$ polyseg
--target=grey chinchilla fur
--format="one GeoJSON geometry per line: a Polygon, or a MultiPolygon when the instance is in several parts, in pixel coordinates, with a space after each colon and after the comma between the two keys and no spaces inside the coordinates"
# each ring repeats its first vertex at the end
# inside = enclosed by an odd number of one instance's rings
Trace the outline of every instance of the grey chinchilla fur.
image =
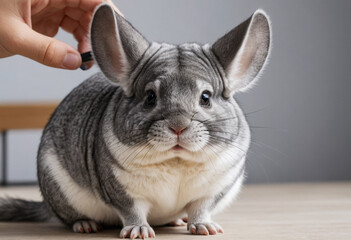
{"type": "Polygon", "coordinates": [[[17,199],[2,199],[0,205],[0,221],[46,221],[56,217],[77,232],[97,232],[102,224],[122,227],[120,237],[143,238],[156,236],[151,226],[163,225],[184,217],[188,218],[188,230],[194,234],[208,235],[222,232],[222,228],[210,219],[213,214],[225,208],[239,191],[244,178],[245,158],[250,142],[250,131],[244,115],[234,98],[234,94],[252,86],[265,64],[269,52],[271,40],[270,25],[267,15],[261,10],[257,10],[251,17],[229,32],[213,44],[200,45],[188,43],[176,46],[168,44],[150,43],[122,17],[106,4],[101,4],[95,12],[91,28],[91,44],[94,57],[102,72],[93,76],[74,89],[57,108],[44,130],[38,154],[38,178],[44,202],[33,202],[17,199]]]}

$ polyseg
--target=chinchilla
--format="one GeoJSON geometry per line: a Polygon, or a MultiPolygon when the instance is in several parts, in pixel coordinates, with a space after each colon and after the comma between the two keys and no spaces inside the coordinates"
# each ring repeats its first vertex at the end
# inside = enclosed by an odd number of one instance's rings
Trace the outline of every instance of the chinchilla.
{"type": "Polygon", "coordinates": [[[140,238],[155,237],[153,226],[163,225],[187,217],[188,230],[193,234],[207,235],[223,232],[222,228],[211,220],[211,216],[226,207],[238,193],[244,178],[245,160],[250,142],[250,130],[244,115],[234,98],[235,93],[246,90],[252,86],[265,64],[271,44],[270,22],[265,12],[259,9],[249,18],[211,45],[185,44],[177,45],[150,43],[128,22],[107,4],[101,4],[95,12],[91,27],[91,44],[94,57],[102,72],[91,77],[74,89],[60,104],[44,129],[38,154],[38,178],[44,202],[32,202],[19,199],[3,199],[0,205],[0,221],[46,221],[56,217],[77,232],[97,232],[100,226],[107,225],[122,227],[120,237],[140,238]]]}

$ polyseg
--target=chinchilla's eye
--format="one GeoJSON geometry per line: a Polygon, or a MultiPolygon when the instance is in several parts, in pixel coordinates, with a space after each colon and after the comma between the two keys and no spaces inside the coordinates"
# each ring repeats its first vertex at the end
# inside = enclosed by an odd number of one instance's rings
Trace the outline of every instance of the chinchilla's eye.
{"type": "Polygon", "coordinates": [[[144,105],[144,106],[148,108],[153,107],[157,104],[156,103],[157,98],[156,93],[152,90],[148,90],[146,93],[146,99],[144,105]]]}
{"type": "Polygon", "coordinates": [[[202,92],[200,100],[200,105],[204,106],[205,107],[210,107],[211,105],[210,99],[211,97],[211,93],[209,91],[206,91],[202,92]]]}

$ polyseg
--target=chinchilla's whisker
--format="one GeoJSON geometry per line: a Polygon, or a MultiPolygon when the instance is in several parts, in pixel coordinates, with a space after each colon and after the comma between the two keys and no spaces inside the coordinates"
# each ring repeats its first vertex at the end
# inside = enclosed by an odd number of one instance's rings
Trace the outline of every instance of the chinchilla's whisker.
{"type": "Polygon", "coordinates": [[[142,133],[143,134],[138,134],[130,136],[122,137],[124,138],[120,138],[118,139],[122,142],[126,141],[135,142],[135,141],[138,142],[139,140],[143,140],[145,139],[145,135],[142,133]]]}
{"type": "MultiPolygon", "coordinates": [[[[249,138],[252,141],[250,142],[262,148],[264,147],[274,151],[275,152],[276,152],[284,156],[288,156],[286,154],[266,144],[257,142],[253,137],[249,138]]],[[[234,134],[230,132],[222,131],[207,130],[211,133],[221,133],[230,135],[234,136],[238,136],[240,134],[234,134]]],[[[241,138],[245,139],[249,139],[243,136],[241,136],[241,138]]],[[[266,157],[268,158],[266,159],[272,159],[270,158],[266,157]]]]}
{"type": "Polygon", "coordinates": [[[224,134],[229,135],[234,139],[235,138],[239,136],[241,137],[239,138],[246,139],[250,139],[252,138],[247,138],[244,136],[240,136],[240,132],[235,133],[223,131],[217,131],[209,130],[207,131],[203,131],[203,133],[201,134],[211,137],[211,136],[216,137],[218,137],[224,140],[228,140],[226,141],[228,142],[226,143],[234,141],[230,138],[226,138],[223,136],[216,135],[216,133],[224,134]]]}
{"type": "MultiPolygon", "coordinates": [[[[244,150],[240,148],[237,144],[231,143],[228,142],[231,140],[221,136],[214,136],[215,139],[217,137],[216,141],[220,140],[221,142],[225,142],[225,143],[240,149],[243,153],[244,150]],[[229,141],[227,142],[223,141],[225,140],[229,141]]],[[[247,138],[243,136],[241,136],[241,138],[246,139],[250,139],[253,144],[258,145],[260,144],[255,141],[255,140],[251,138],[247,138]]],[[[208,131],[211,133],[220,133],[231,134],[233,133],[222,131],[208,131]]],[[[273,148],[266,145],[266,147],[276,151],[286,156],[285,154],[281,152],[276,149],[273,148]]],[[[259,154],[265,158],[265,159],[272,160],[271,158],[266,155],[262,153],[259,154]]],[[[248,151],[253,153],[255,152],[251,149],[248,149],[248,151]]],[[[233,136],[237,136],[240,134],[233,134],[233,136]]],[[[264,145],[266,144],[261,144],[264,145]]]]}
{"type": "MultiPolygon", "coordinates": [[[[220,114],[214,116],[202,121],[198,121],[200,122],[206,124],[204,123],[213,122],[211,121],[215,122],[221,119],[220,117],[223,116],[227,116],[227,112],[222,112],[224,113],[220,114]]],[[[233,117],[234,120],[236,117],[233,117]]]]}
{"type": "Polygon", "coordinates": [[[209,127],[203,131],[207,131],[210,134],[214,133],[218,133],[232,136],[235,136],[244,135],[240,132],[240,128],[233,128],[229,130],[223,129],[224,128],[214,127],[209,127]]]}
{"type": "Polygon", "coordinates": [[[221,131],[209,129],[208,132],[211,133],[220,133],[236,136],[237,136],[241,133],[236,133],[225,131],[221,131]]]}
{"type": "Polygon", "coordinates": [[[258,126],[250,125],[251,130],[252,129],[256,128],[257,129],[274,129],[274,128],[266,126],[258,126]]]}
{"type": "Polygon", "coordinates": [[[137,149],[134,153],[135,153],[133,157],[130,160],[130,161],[127,161],[127,164],[129,166],[133,164],[134,160],[138,157],[140,153],[146,149],[149,145],[151,143],[147,142],[145,143],[137,149]],[[129,165],[128,163],[129,162],[129,165]]]}
{"type": "MultiPolygon", "coordinates": [[[[146,154],[150,151],[151,147],[150,149],[151,143],[148,141],[147,141],[143,148],[135,155],[134,159],[138,156],[140,156],[138,155],[146,149],[149,148],[147,152],[146,153],[146,154]]],[[[145,156],[144,154],[143,159],[145,156]]]]}
{"type": "Polygon", "coordinates": [[[191,121],[193,121],[196,114],[200,113],[198,112],[194,112],[194,113],[191,118],[191,121]]]}
{"type": "Polygon", "coordinates": [[[257,129],[267,129],[276,131],[284,133],[288,133],[289,132],[288,129],[280,128],[273,127],[267,126],[250,126],[252,125],[249,126],[252,132],[253,132],[257,129]]]}
{"type": "Polygon", "coordinates": [[[251,158],[247,157],[246,162],[246,163],[254,168],[256,168],[257,165],[255,164],[259,164],[258,165],[261,169],[264,175],[265,180],[267,183],[270,182],[270,178],[268,174],[266,168],[265,170],[264,166],[261,161],[256,161],[254,162],[251,158]]]}
{"type": "MultiPolygon", "coordinates": [[[[128,167],[128,164],[127,164],[130,159],[131,156],[132,158],[133,154],[137,154],[138,152],[138,151],[142,150],[145,146],[145,144],[148,142],[146,141],[143,143],[138,145],[136,149],[133,149],[125,159],[123,162],[122,166],[127,165],[128,167]]],[[[134,156],[135,158],[135,155],[134,156]]]]}
{"type": "MultiPolygon", "coordinates": [[[[113,150],[115,152],[119,152],[119,156],[123,156],[123,154],[134,147],[136,146],[131,146],[127,147],[127,148],[125,147],[127,146],[121,143],[116,143],[116,144],[111,146],[111,144],[109,148],[111,148],[110,151],[113,150]],[[121,149],[123,149],[125,150],[123,151],[121,151],[121,149]],[[127,149],[125,149],[123,148],[125,148],[127,149]]],[[[140,137],[140,138],[136,140],[141,141],[137,144],[141,144],[145,141],[144,139],[140,137]]]]}
{"type": "MultiPolygon", "coordinates": [[[[216,171],[217,173],[217,168],[215,162],[214,164],[210,156],[206,154],[207,155],[205,155],[212,166],[216,171]]],[[[213,147],[209,144],[207,145],[210,150],[215,156],[216,152],[211,148],[213,147]]]]}
{"type": "Polygon", "coordinates": [[[191,113],[185,112],[186,111],[177,110],[175,111],[171,111],[166,113],[168,114],[166,115],[162,112],[160,112],[160,113],[163,118],[163,119],[167,119],[168,117],[166,116],[175,116],[173,115],[178,116],[176,115],[180,116],[184,116],[191,119],[191,115],[192,117],[191,113]]]}
{"type": "MultiPolygon", "coordinates": [[[[125,159],[125,161],[124,159],[122,163],[121,161],[121,165],[125,167],[125,165],[124,165],[127,158],[128,160],[128,157],[134,152],[130,150],[132,150],[134,148],[132,147],[126,147],[128,148],[124,149],[124,152],[123,150],[119,156],[122,157],[125,155],[123,154],[130,152],[128,151],[131,151],[128,155],[125,159]]],[[[121,160],[120,158],[119,161],[121,160]]]]}
{"type": "Polygon", "coordinates": [[[241,148],[242,147],[238,145],[233,142],[230,141],[232,140],[223,137],[217,136],[212,135],[211,137],[210,135],[210,139],[215,140],[213,141],[221,142],[228,145],[232,146],[238,149],[244,153],[246,152],[246,150],[241,148]]]}
{"type": "Polygon", "coordinates": [[[260,112],[267,109],[267,107],[262,107],[264,108],[260,108],[260,109],[249,112],[245,112],[244,114],[245,116],[249,116],[256,113],[260,112]]]}
{"type": "MultiPolygon", "coordinates": [[[[228,142],[232,140],[229,139],[221,136],[214,135],[212,138],[212,139],[216,139],[216,141],[225,142],[223,143],[228,144],[234,147],[239,148],[243,152],[245,151],[239,147],[237,144],[230,142],[228,142]],[[227,141],[225,141],[226,139],[227,141]]],[[[212,133],[226,133],[231,134],[233,133],[221,131],[209,131],[212,133]]],[[[261,155],[266,159],[271,159],[266,155],[262,153],[259,155],[261,155]]],[[[250,138],[252,143],[256,145],[260,145],[257,142],[250,138]]],[[[285,154],[277,150],[276,150],[277,152],[282,154],[286,156],[285,154]]],[[[275,149],[268,146],[265,147],[272,149],[273,150],[275,149]]],[[[241,136],[241,138],[246,139],[248,138],[241,136]]],[[[249,152],[254,152],[250,149],[248,149],[249,152]]],[[[234,134],[233,136],[239,136],[235,134],[234,134]]],[[[209,133],[208,135],[210,135],[209,133]]]]}
{"type": "Polygon", "coordinates": [[[145,131],[145,129],[130,129],[132,130],[127,129],[129,130],[125,130],[121,131],[117,130],[115,133],[118,135],[119,134],[127,133],[131,133],[145,131]]]}
{"type": "Polygon", "coordinates": [[[154,149],[154,145],[152,145],[149,141],[147,144],[148,149],[149,148],[142,158],[141,161],[143,162],[145,158],[149,153],[150,151],[154,149]]]}
{"type": "Polygon", "coordinates": [[[158,158],[157,157],[158,153],[159,154],[158,150],[158,146],[156,145],[154,145],[153,148],[153,152],[151,154],[150,159],[158,158]]]}
{"type": "Polygon", "coordinates": [[[217,114],[217,115],[210,117],[204,120],[196,120],[199,121],[201,123],[205,123],[214,119],[222,115],[223,114],[217,114]]]}
{"type": "MultiPolygon", "coordinates": [[[[231,154],[225,151],[227,149],[224,147],[219,145],[215,145],[211,143],[209,143],[207,144],[213,148],[211,149],[215,149],[213,151],[216,155],[220,150],[221,155],[222,154],[224,153],[229,159],[231,159],[234,157],[231,154]]],[[[217,162],[217,164],[220,164],[220,162],[217,162]]],[[[243,154],[246,156],[246,153],[243,154]]]]}
{"type": "Polygon", "coordinates": [[[237,117],[230,117],[226,118],[218,119],[211,121],[207,122],[207,125],[216,124],[220,122],[232,120],[237,119],[237,117]]]}
{"type": "Polygon", "coordinates": [[[266,148],[271,150],[279,154],[280,154],[285,157],[287,157],[289,156],[285,153],[277,149],[262,142],[255,141],[257,140],[253,138],[251,139],[251,143],[255,144],[257,146],[262,148],[266,148]]]}
{"type": "MultiPolygon", "coordinates": [[[[146,140],[142,137],[140,137],[135,140],[140,142],[136,145],[127,147],[128,148],[124,151],[119,154],[122,155],[123,155],[124,152],[130,150],[128,149],[132,149],[132,148],[142,144],[146,142],[148,140],[146,140]]],[[[120,144],[116,144],[116,147],[119,149],[125,148],[126,146],[126,145],[119,143],[120,144]]]]}

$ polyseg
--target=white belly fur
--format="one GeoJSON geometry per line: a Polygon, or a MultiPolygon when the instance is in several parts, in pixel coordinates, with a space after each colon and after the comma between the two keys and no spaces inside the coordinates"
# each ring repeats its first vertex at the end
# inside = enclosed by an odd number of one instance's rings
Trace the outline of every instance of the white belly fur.
{"type": "MultiPolygon", "coordinates": [[[[163,163],[141,167],[138,165],[129,168],[129,172],[123,172],[117,169],[114,171],[117,178],[126,188],[127,193],[134,199],[141,199],[147,201],[151,206],[147,218],[150,225],[160,225],[165,224],[185,215],[185,206],[192,201],[202,198],[211,198],[217,195],[226,186],[232,183],[237,177],[245,162],[243,158],[238,160],[238,165],[229,172],[228,171],[229,160],[233,164],[232,159],[219,159],[210,163],[198,163],[175,159],[171,159],[163,163]]],[[[238,192],[242,183],[242,176],[221,203],[221,206],[217,206],[215,210],[220,210],[227,206],[238,192]]],[[[228,153],[223,153],[222,156],[228,156],[228,153]]]]}

